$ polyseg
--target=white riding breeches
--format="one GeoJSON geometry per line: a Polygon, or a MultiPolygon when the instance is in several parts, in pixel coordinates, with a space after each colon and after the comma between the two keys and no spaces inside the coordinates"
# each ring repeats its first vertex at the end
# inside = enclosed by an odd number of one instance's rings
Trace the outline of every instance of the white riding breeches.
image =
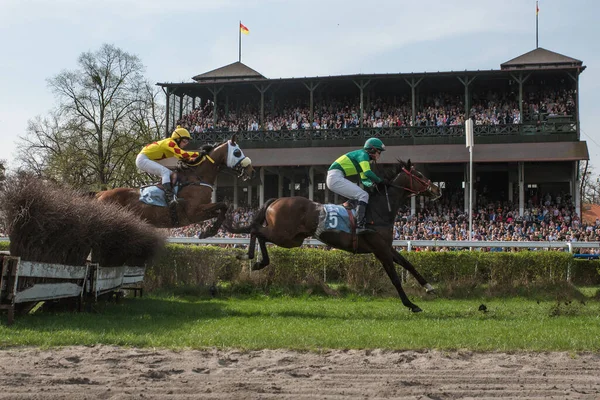
{"type": "Polygon", "coordinates": [[[355,199],[359,201],[362,201],[368,204],[369,200],[369,194],[354,183],[347,179],[341,170],[333,169],[328,171],[326,180],[326,184],[329,189],[335,193],[351,199],[355,199]]]}
{"type": "Polygon", "coordinates": [[[136,164],[137,168],[141,170],[150,174],[155,175],[161,176],[162,183],[169,183],[171,180],[171,170],[155,161],[151,160],[145,154],[139,153],[136,159],[136,164]]]}

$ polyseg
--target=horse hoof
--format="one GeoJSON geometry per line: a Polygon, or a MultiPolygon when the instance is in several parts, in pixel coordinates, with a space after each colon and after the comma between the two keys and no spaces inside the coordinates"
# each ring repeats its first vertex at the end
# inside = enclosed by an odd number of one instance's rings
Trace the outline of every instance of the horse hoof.
{"type": "Polygon", "coordinates": [[[428,283],[424,285],[424,287],[426,291],[426,293],[430,293],[434,294],[436,293],[435,288],[428,283]]]}
{"type": "Polygon", "coordinates": [[[416,306],[415,306],[410,310],[414,313],[422,312],[422,309],[420,307],[416,306]]]}
{"type": "Polygon", "coordinates": [[[266,265],[263,265],[259,262],[257,262],[253,264],[252,271],[257,271],[262,269],[266,267],[266,265]]]}

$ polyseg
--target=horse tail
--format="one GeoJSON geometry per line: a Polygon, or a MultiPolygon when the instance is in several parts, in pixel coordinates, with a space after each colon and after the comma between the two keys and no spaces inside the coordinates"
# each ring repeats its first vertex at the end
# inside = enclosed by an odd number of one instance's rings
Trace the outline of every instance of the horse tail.
{"type": "Polygon", "coordinates": [[[267,200],[261,208],[253,218],[250,224],[241,226],[234,225],[234,223],[229,217],[224,221],[222,225],[228,232],[236,234],[250,234],[253,228],[260,226],[264,221],[266,216],[266,212],[268,208],[277,198],[273,198],[268,200],[267,200]]]}
{"type": "Polygon", "coordinates": [[[252,225],[262,225],[266,217],[266,213],[268,208],[273,202],[277,200],[277,198],[272,198],[268,200],[267,200],[262,207],[254,217],[252,223],[252,225]]]}

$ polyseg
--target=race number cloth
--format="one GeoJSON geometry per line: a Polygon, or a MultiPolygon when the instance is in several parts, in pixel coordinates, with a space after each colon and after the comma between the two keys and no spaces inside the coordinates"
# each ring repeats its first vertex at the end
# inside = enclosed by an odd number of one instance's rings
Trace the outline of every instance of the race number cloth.
{"type": "MultiPolygon", "coordinates": [[[[166,207],[167,205],[165,198],[165,194],[163,190],[157,186],[151,185],[153,186],[147,186],[140,188],[140,196],[139,200],[145,204],[163,207],[166,207]]],[[[177,193],[178,187],[175,188],[175,193],[177,193]]]]}
{"type": "MultiPolygon", "coordinates": [[[[328,204],[324,204],[320,213],[319,224],[316,233],[317,238],[322,233],[326,231],[339,231],[348,233],[352,233],[351,230],[348,212],[342,205],[328,204]]],[[[356,212],[352,209],[353,215],[356,212]]]]}

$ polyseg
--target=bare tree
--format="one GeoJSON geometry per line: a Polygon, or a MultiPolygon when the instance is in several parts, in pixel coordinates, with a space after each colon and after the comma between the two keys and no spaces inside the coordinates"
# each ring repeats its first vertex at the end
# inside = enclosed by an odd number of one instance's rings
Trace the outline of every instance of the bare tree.
{"type": "Polygon", "coordinates": [[[111,45],[105,44],[98,51],[82,53],[78,60],[78,70],[65,71],[47,80],[58,101],[56,108],[45,118],[37,118],[29,122],[27,136],[22,138],[21,157],[24,166],[42,176],[67,182],[78,187],[101,189],[138,181],[139,177],[134,165],[135,156],[144,144],[158,137],[165,113],[157,102],[158,89],[152,87],[143,77],[144,67],[138,57],[127,53],[111,45]]]}
{"type": "Polygon", "coordinates": [[[587,163],[581,163],[580,167],[581,187],[580,186],[581,194],[581,199],[582,203],[591,204],[600,204],[600,176],[596,174],[592,165],[587,163]]]}

